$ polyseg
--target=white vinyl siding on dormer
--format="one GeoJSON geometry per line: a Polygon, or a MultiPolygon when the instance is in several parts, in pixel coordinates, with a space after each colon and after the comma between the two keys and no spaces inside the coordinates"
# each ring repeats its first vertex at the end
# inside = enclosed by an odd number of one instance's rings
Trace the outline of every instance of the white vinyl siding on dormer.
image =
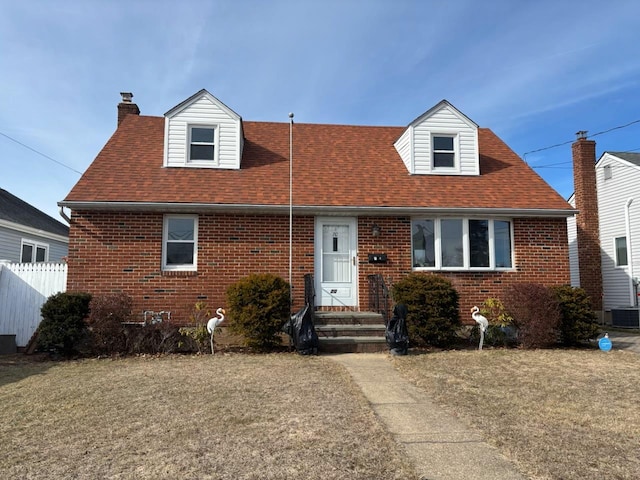
{"type": "Polygon", "coordinates": [[[408,171],[411,172],[413,171],[413,127],[409,126],[395,144],[396,149],[400,155],[408,171]]]}
{"type": "Polygon", "coordinates": [[[411,174],[452,175],[479,175],[479,162],[477,126],[465,116],[446,101],[442,101],[437,105],[410,124],[403,134],[395,143],[395,147],[408,170],[411,174]],[[434,137],[453,137],[454,163],[452,167],[437,167],[434,163],[434,137]]]}
{"type": "Polygon", "coordinates": [[[164,167],[187,167],[233,169],[239,169],[243,143],[241,123],[240,117],[226,107],[206,91],[197,96],[175,111],[170,111],[165,117],[165,150],[164,167]],[[190,144],[190,131],[192,127],[201,128],[212,128],[215,132],[213,160],[199,160],[191,163],[189,156],[190,144]]]}
{"type": "Polygon", "coordinates": [[[472,128],[455,114],[450,107],[444,107],[414,127],[415,158],[414,173],[419,174],[450,174],[475,175],[479,174],[477,143],[477,129],[472,128]],[[436,168],[433,164],[433,136],[454,136],[454,149],[456,153],[454,168],[436,168]]]}

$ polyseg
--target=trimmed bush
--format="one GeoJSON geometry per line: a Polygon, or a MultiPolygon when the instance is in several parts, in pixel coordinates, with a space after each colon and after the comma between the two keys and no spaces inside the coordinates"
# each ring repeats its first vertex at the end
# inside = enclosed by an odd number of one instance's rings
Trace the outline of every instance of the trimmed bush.
{"type": "Polygon", "coordinates": [[[84,320],[88,314],[91,295],[87,293],[70,293],[62,292],[49,297],[41,309],[42,320],[38,328],[38,349],[52,353],[64,355],[68,357],[79,353],[88,336],[87,325],[84,320]]]}
{"type": "Polygon", "coordinates": [[[558,327],[560,320],[560,310],[556,296],[552,289],[539,284],[529,283],[520,283],[513,285],[507,289],[506,296],[504,300],[505,307],[510,316],[514,318],[514,324],[518,330],[518,341],[525,348],[549,347],[557,342],[558,334],[558,327]]]}
{"type": "Polygon", "coordinates": [[[130,296],[124,293],[101,295],[93,297],[90,303],[90,314],[88,319],[88,323],[93,340],[92,345],[95,353],[104,354],[124,353],[127,349],[127,345],[123,322],[127,322],[131,321],[133,300],[130,296]]]}
{"type": "Polygon", "coordinates": [[[574,346],[591,339],[596,338],[599,332],[596,313],[592,310],[590,299],[585,290],[581,288],[576,288],[566,285],[553,288],[559,303],[561,317],[559,325],[560,338],[562,343],[567,346],[574,346]]]}
{"type": "Polygon", "coordinates": [[[247,346],[261,350],[268,350],[273,349],[281,344],[280,334],[282,327],[290,316],[290,288],[289,283],[277,276],[270,274],[253,274],[238,281],[229,287],[226,293],[229,318],[229,329],[232,333],[242,335],[247,346]]]}
{"type": "Polygon", "coordinates": [[[456,332],[460,324],[458,304],[459,296],[449,280],[439,276],[428,274],[414,273],[405,277],[393,285],[392,290],[394,300],[396,304],[405,304],[408,308],[407,324],[411,344],[426,344],[443,347],[450,346],[456,339],[456,332]]]}

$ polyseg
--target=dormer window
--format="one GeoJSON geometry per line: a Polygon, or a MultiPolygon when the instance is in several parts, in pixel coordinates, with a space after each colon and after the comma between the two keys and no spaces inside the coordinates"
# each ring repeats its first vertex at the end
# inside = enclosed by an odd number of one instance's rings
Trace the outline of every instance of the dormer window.
{"type": "Polygon", "coordinates": [[[191,126],[189,130],[189,162],[213,162],[215,158],[215,127],[195,126],[191,126]]]}
{"type": "Polygon", "coordinates": [[[433,142],[432,146],[433,150],[433,168],[437,169],[440,168],[454,168],[456,164],[455,160],[456,156],[455,143],[455,135],[436,135],[438,134],[432,136],[433,142]]]}
{"type": "Polygon", "coordinates": [[[456,175],[475,176],[480,175],[478,141],[478,125],[471,120],[447,101],[443,100],[409,124],[407,128],[394,144],[397,151],[410,174],[427,175],[456,175]]]}

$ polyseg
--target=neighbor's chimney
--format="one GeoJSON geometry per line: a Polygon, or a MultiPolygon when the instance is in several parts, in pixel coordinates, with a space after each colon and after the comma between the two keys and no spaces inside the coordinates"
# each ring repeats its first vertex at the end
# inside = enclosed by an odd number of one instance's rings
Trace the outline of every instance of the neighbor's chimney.
{"type": "Polygon", "coordinates": [[[122,100],[118,105],[118,120],[117,124],[119,126],[125,117],[130,114],[139,115],[140,111],[137,105],[134,103],[132,101],[133,94],[129,92],[121,92],[122,100]]]}
{"type": "Polygon", "coordinates": [[[577,235],[580,284],[590,297],[593,309],[597,312],[602,312],[602,282],[601,255],[599,231],[599,220],[597,198],[595,165],[596,161],[595,141],[587,139],[587,131],[578,131],[577,139],[572,145],[575,205],[579,212],[576,216],[577,235]]]}

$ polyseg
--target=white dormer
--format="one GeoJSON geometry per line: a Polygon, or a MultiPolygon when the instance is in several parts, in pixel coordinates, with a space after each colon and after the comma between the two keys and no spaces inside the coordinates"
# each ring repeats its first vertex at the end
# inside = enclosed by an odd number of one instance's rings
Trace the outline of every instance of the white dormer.
{"type": "Polygon", "coordinates": [[[243,146],[243,137],[242,120],[240,116],[204,89],[203,89],[165,113],[165,124],[164,167],[181,167],[239,169],[243,146]]]}
{"type": "Polygon", "coordinates": [[[478,128],[476,124],[447,101],[443,100],[410,123],[408,127],[394,145],[410,174],[452,175],[479,175],[478,128]]]}

